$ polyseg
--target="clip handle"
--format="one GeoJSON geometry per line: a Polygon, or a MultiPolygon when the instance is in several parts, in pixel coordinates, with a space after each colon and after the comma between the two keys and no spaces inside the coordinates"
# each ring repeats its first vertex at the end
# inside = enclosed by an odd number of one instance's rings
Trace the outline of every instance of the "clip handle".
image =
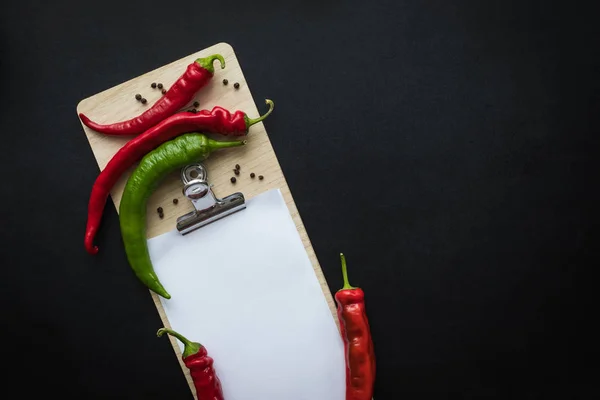
{"type": "Polygon", "coordinates": [[[182,168],[181,171],[180,177],[184,185],[185,185],[195,180],[206,181],[208,180],[208,174],[206,168],[200,162],[195,164],[190,164],[182,168]]]}
{"type": "Polygon", "coordinates": [[[200,212],[213,207],[217,204],[218,200],[211,189],[211,185],[204,181],[200,180],[193,180],[185,185],[183,189],[183,193],[192,203],[196,211],[200,212]]]}

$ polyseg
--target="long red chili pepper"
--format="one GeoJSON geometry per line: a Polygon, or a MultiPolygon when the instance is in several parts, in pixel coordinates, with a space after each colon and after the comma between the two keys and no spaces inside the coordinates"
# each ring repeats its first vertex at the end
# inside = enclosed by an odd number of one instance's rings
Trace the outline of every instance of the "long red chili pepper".
{"type": "Polygon", "coordinates": [[[184,344],[184,351],[182,355],[182,359],[189,370],[195,387],[198,400],[224,400],[221,383],[213,367],[213,359],[207,355],[207,349],[199,343],[192,342],[175,331],[166,328],[162,328],[157,331],[157,336],[160,337],[165,333],[175,336],[178,339],[184,344]]]}
{"type": "Polygon", "coordinates": [[[173,115],[125,144],[112,158],[106,166],[100,173],[93,186],[88,205],[88,218],[84,242],[85,247],[89,254],[94,254],[98,253],[98,247],[93,244],[94,239],[100,225],[105,205],[111,190],[123,173],[146,154],[168,140],[186,132],[197,131],[227,135],[240,136],[247,134],[249,127],[265,119],[273,111],[274,103],[267,98],[266,102],[269,106],[269,110],[263,115],[255,119],[250,119],[243,111],[237,111],[233,114],[224,108],[217,106],[210,111],[204,110],[197,113],[183,112],[173,115]]]}
{"type": "Polygon", "coordinates": [[[350,286],[348,279],[346,261],[344,255],[340,253],[344,283],[344,287],[335,294],[335,298],[338,305],[338,315],[341,333],[344,343],[346,355],[346,400],[371,400],[373,396],[373,389],[376,369],[374,349],[364,302],[364,293],[362,289],[350,286]]]}
{"type": "Polygon", "coordinates": [[[91,120],[82,113],[79,114],[80,118],[84,125],[98,132],[110,135],[135,135],[143,132],[155,125],[167,117],[173,115],[189,103],[200,89],[207,84],[214,74],[214,69],[213,64],[215,60],[220,60],[221,68],[225,68],[225,60],[221,55],[216,54],[205,58],[200,58],[188,65],[186,71],[152,107],[140,115],[129,120],[106,125],[99,124],[91,120]]]}

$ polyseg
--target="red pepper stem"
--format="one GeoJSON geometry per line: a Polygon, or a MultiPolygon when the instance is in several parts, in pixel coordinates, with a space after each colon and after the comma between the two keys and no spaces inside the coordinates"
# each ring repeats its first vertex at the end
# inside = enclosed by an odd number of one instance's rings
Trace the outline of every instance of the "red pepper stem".
{"type": "Polygon", "coordinates": [[[266,99],[265,102],[269,107],[269,109],[265,114],[254,119],[250,118],[246,118],[247,127],[249,127],[257,123],[262,121],[269,116],[272,112],[274,108],[274,103],[271,99],[266,99]]]}
{"type": "Polygon", "coordinates": [[[189,340],[179,333],[167,328],[162,328],[157,331],[157,336],[160,337],[165,333],[166,333],[175,337],[179,340],[184,344],[184,351],[181,357],[185,358],[191,355],[195,354],[199,352],[202,345],[198,343],[189,341],[189,340]]]}
{"type": "Polygon", "coordinates": [[[213,64],[215,60],[219,60],[221,68],[222,69],[226,68],[225,67],[225,61],[223,57],[219,54],[215,54],[204,58],[198,58],[195,62],[199,64],[200,66],[208,71],[212,74],[214,74],[214,68],[213,64]]]}
{"type": "Polygon", "coordinates": [[[349,282],[348,277],[346,261],[345,257],[343,253],[340,253],[340,255],[342,266],[342,271],[344,283],[342,290],[347,289],[355,289],[355,287],[351,286],[349,282]]]}

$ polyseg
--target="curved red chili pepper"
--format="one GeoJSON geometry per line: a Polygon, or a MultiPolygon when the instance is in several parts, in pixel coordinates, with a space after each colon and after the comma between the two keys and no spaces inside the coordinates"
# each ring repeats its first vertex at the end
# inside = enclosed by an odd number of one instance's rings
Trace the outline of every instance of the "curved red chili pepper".
{"type": "Polygon", "coordinates": [[[222,387],[220,381],[215,372],[213,366],[213,360],[208,354],[204,346],[199,352],[183,359],[185,364],[189,370],[199,399],[220,400],[224,399],[222,391],[222,387]]]}
{"type": "Polygon", "coordinates": [[[204,110],[197,113],[181,112],[169,117],[150,129],[126,143],[112,158],[106,166],[100,173],[93,186],[88,205],[88,217],[84,242],[85,247],[89,254],[94,254],[98,253],[98,247],[92,243],[100,225],[105,205],[111,190],[123,173],[146,154],[163,143],[177,136],[187,132],[198,131],[236,136],[242,136],[247,134],[249,127],[265,119],[273,111],[274,103],[267,98],[266,102],[269,106],[269,110],[263,115],[255,119],[250,119],[243,111],[237,111],[233,114],[224,108],[216,106],[210,111],[204,110]]]}
{"type": "Polygon", "coordinates": [[[373,390],[376,369],[374,349],[364,302],[364,293],[362,289],[350,286],[348,279],[346,263],[344,255],[340,253],[344,282],[344,287],[334,295],[338,306],[337,312],[340,324],[340,329],[346,353],[346,400],[371,400],[373,396],[373,390]]]}
{"type": "Polygon", "coordinates": [[[184,351],[182,355],[182,359],[189,370],[195,387],[197,396],[199,400],[224,400],[221,383],[214,369],[213,364],[214,360],[207,355],[207,351],[205,347],[198,343],[190,341],[178,333],[166,328],[162,328],[156,333],[159,337],[166,333],[174,336],[184,344],[184,351]]]}
{"type": "Polygon", "coordinates": [[[176,113],[194,98],[195,94],[211,79],[214,73],[214,69],[213,64],[215,60],[219,60],[222,69],[225,68],[225,60],[221,55],[217,54],[204,58],[200,58],[188,65],[186,71],[152,107],[140,115],[129,120],[105,125],[94,122],[82,113],[79,114],[80,118],[84,125],[98,132],[110,135],[135,135],[143,132],[155,125],[167,117],[176,113]]]}

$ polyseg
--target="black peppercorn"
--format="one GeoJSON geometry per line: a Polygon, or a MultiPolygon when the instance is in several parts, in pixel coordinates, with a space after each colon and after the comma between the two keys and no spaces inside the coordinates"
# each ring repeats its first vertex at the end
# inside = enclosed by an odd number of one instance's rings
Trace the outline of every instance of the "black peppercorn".
{"type": "Polygon", "coordinates": [[[237,169],[235,169],[233,170],[235,175],[239,175],[240,173],[241,172],[237,169]]]}
{"type": "Polygon", "coordinates": [[[236,178],[235,177],[231,177],[230,181],[232,182],[230,183],[235,183],[236,182],[236,178]]]}
{"type": "Polygon", "coordinates": [[[162,89],[163,88],[163,84],[162,83],[158,83],[157,85],[158,89],[162,89]]]}
{"type": "Polygon", "coordinates": [[[139,101],[140,99],[141,101],[142,97],[140,94],[136,94],[135,97],[135,99],[139,101]]]}
{"type": "Polygon", "coordinates": [[[240,84],[236,82],[235,84],[234,82],[234,87],[235,89],[239,89],[240,85],[240,84]]]}
{"type": "Polygon", "coordinates": [[[250,175],[251,178],[255,178],[255,173],[252,172],[250,175]]]}
{"type": "Polygon", "coordinates": [[[163,213],[163,208],[162,207],[158,207],[157,210],[157,211],[159,214],[163,213]]]}
{"type": "Polygon", "coordinates": [[[199,103],[198,101],[195,101],[193,104],[194,107],[197,108],[198,108],[200,104],[199,103]]]}
{"type": "Polygon", "coordinates": [[[148,101],[144,98],[140,98],[142,99],[140,100],[142,104],[146,104],[147,102],[148,101]]]}
{"type": "Polygon", "coordinates": [[[165,90],[167,89],[162,89],[161,93],[164,95],[164,93],[165,95],[167,91],[165,90]]]}
{"type": "Polygon", "coordinates": [[[259,177],[259,180],[263,180],[264,178],[264,176],[263,175],[259,175],[258,179],[259,177]]]}
{"type": "Polygon", "coordinates": [[[152,84],[151,82],[151,86],[153,89],[157,87],[157,85],[154,81],[152,84]]]}
{"type": "Polygon", "coordinates": [[[174,205],[178,204],[178,199],[176,198],[173,199],[173,204],[176,204],[174,205]]]}
{"type": "Polygon", "coordinates": [[[222,81],[224,85],[227,85],[228,84],[228,80],[227,79],[223,79],[223,81],[222,81]]]}
{"type": "Polygon", "coordinates": [[[235,167],[235,169],[239,170],[240,169],[240,165],[238,164],[236,164],[235,167]]]}

